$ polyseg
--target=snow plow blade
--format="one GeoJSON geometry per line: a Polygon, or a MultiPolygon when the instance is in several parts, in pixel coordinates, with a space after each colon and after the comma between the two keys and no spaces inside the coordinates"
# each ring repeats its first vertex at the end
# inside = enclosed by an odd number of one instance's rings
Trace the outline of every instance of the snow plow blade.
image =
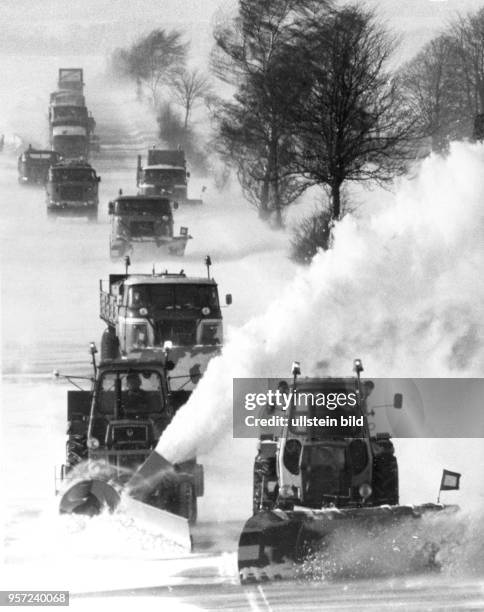
{"type": "Polygon", "coordinates": [[[118,511],[132,520],[135,526],[155,536],[161,536],[179,545],[188,551],[192,550],[192,542],[188,520],[182,517],[139,501],[127,495],[121,497],[114,487],[101,480],[81,480],[69,487],[62,495],[59,506],[59,513],[64,514],[80,514],[93,517],[107,510],[111,512],[118,511]]]}
{"type": "Polygon", "coordinates": [[[374,535],[377,539],[382,529],[399,525],[403,522],[421,518],[424,514],[440,512],[455,513],[460,507],[429,503],[417,506],[387,506],[314,510],[301,507],[286,511],[279,509],[259,512],[248,520],[240,536],[238,550],[238,566],[240,582],[244,584],[277,580],[312,577],[300,569],[307,558],[323,550],[337,531],[351,533],[352,529],[363,530],[371,534],[373,528],[378,528],[374,535]]]}

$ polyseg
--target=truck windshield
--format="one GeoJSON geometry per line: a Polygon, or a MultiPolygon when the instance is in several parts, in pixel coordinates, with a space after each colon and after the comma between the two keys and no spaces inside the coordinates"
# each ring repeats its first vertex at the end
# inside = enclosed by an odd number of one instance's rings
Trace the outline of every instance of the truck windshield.
{"type": "Polygon", "coordinates": [[[62,105],[53,107],[53,120],[56,121],[63,119],[86,120],[88,116],[86,107],[78,106],[74,106],[62,105]]]}
{"type": "Polygon", "coordinates": [[[171,184],[185,184],[186,180],[186,172],[182,169],[148,169],[143,172],[142,182],[149,184],[158,184],[162,185],[171,184]]]}
{"type": "Polygon", "coordinates": [[[132,412],[136,410],[139,416],[160,413],[165,409],[165,403],[163,397],[161,379],[158,373],[150,370],[136,371],[128,370],[106,372],[101,375],[98,385],[98,392],[96,408],[98,413],[105,417],[120,418],[127,416],[125,412],[132,412]]]}
{"type": "Polygon", "coordinates": [[[49,151],[45,152],[28,152],[23,155],[23,162],[28,160],[34,162],[32,163],[39,162],[54,162],[57,158],[57,154],[49,151]]]}
{"type": "Polygon", "coordinates": [[[172,214],[169,200],[162,198],[153,200],[151,199],[146,199],[134,198],[132,199],[126,199],[116,201],[115,213],[122,215],[127,215],[131,214],[136,215],[152,215],[154,216],[167,215],[171,218],[172,214]]]}
{"type": "Polygon", "coordinates": [[[199,312],[206,307],[213,315],[219,310],[218,295],[217,288],[212,285],[186,284],[151,284],[131,286],[129,289],[129,306],[134,308],[141,307],[148,307],[157,310],[164,310],[168,311],[179,310],[183,310],[187,311],[191,310],[199,312]]]}
{"type": "Polygon", "coordinates": [[[85,168],[52,168],[51,173],[52,181],[56,182],[79,181],[89,181],[91,182],[96,180],[96,174],[93,169],[85,168]]]}

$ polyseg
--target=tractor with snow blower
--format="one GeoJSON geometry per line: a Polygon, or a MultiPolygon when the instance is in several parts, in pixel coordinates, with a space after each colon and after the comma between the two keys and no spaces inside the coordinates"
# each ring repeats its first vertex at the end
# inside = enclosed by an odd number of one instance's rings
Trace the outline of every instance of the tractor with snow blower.
{"type": "MultiPolygon", "coordinates": [[[[355,377],[346,378],[299,379],[300,369],[298,362],[293,365],[292,389],[287,381],[281,381],[278,391],[287,403],[282,413],[278,403],[269,406],[266,416],[275,419],[278,411],[285,416],[272,422],[278,425],[260,436],[253,474],[253,515],[246,523],[240,537],[238,551],[238,566],[241,583],[247,583],[294,577],[314,578],[307,561],[325,553],[341,532],[363,531],[378,538],[383,530],[408,522],[411,527],[426,514],[455,513],[458,506],[429,503],[416,506],[399,505],[398,467],[393,444],[388,433],[371,434],[368,419],[367,399],[374,385],[372,381],[362,381],[360,375],[363,370],[361,360],[354,360],[355,377]],[[343,400],[330,405],[327,398],[343,400]]],[[[433,544],[425,548],[428,566],[436,565],[437,546],[433,544]]],[[[397,393],[393,399],[393,408],[402,409],[403,396],[397,393]]]]}
{"type": "MultiPolygon", "coordinates": [[[[152,455],[160,437],[188,396],[187,392],[170,390],[167,373],[174,366],[162,351],[145,351],[136,357],[96,363],[96,347],[91,343],[91,351],[94,373],[91,390],[68,391],[66,462],[61,468],[56,481],[56,491],[61,495],[60,512],[66,514],[96,515],[106,509],[114,511],[120,503],[120,494],[140,467],[152,455]]],[[[157,531],[167,530],[169,538],[186,543],[189,539],[189,525],[197,520],[197,497],[203,495],[203,467],[198,464],[194,456],[181,463],[167,468],[158,483],[151,483],[137,499],[129,498],[128,514],[140,520],[142,524],[154,522],[157,531]]],[[[75,384],[78,377],[64,376],[75,384]]]]}

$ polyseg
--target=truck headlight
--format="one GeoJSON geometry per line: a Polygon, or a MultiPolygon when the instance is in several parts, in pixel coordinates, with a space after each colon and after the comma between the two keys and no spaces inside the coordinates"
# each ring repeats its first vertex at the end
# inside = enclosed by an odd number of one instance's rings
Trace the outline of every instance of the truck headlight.
{"type": "Polygon", "coordinates": [[[372,488],[369,483],[364,483],[359,487],[358,491],[361,498],[365,500],[367,499],[371,496],[372,492],[372,488]]]}
{"type": "Polygon", "coordinates": [[[98,440],[97,439],[93,437],[89,437],[87,440],[86,444],[89,449],[94,450],[98,448],[99,448],[100,444],[98,440]]]}

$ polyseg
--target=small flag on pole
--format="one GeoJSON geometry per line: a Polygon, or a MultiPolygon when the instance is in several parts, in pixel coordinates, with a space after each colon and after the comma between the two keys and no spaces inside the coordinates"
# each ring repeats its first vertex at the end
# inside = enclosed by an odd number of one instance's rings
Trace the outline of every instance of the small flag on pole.
{"type": "Polygon", "coordinates": [[[440,487],[440,491],[451,490],[458,490],[459,488],[461,475],[462,474],[450,471],[444,469],[443,471],[441,483],[440,487]]]}
{"type": "Polygon", "coordinates": [[[440,494],[442,491],[453,490],[458,490],[460,485],[460,480],[461,474],[456,472],[449,471],[444,469],[442,475],[438,498],[437,503],[440,503],[440,494]]]}

